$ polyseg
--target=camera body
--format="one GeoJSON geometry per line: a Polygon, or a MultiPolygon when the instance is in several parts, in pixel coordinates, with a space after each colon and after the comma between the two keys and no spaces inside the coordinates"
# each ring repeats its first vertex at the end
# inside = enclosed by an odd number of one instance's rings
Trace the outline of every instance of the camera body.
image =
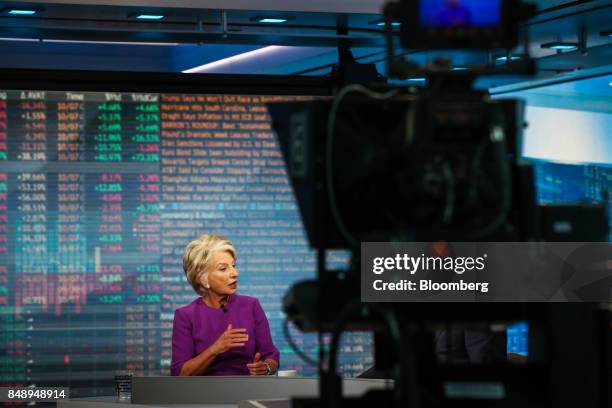
{"type": "MultiPolygon", "coordinates": [[[[426,88],[348,85],[331,100],[269,105],[270,111],[310,244],[318,253],[318,278],[298,283],[290,289],[283,300],[286,317],[302,330],[333,333],[327,370],[320,361],[320,400],[293,399],[294,407],[368,406],[372,405],[424,407],[435,406],[554,406],[579,399],[580,395],[594,395],[594,406],[601,406],[602,387],[567,368],[566,343],[558,332],[560,315],[570,317],[577,333],[588,333],[590,344],[595,344],[599,326],[597,305],[586,304],[564,310],[553,304],[527,304],[431,303],[423,307],[405,303],[360,303],[360,242],[523,241],[560,238],[557,226],[578,225],[588,211],[589,225],[607,225],[605,207],[599,205],[566,207],[561,212],[550,206],[541,213],[537,205],[532,164],[521,160],[524,103],[516,99],[497,100],[472,86],[477,75],[498,73],[496,66],[456,73],[443,64],[424,70],[395,56],[394,42],[411,49],[473,48],[510,50],[518,43],[520,22],[534,12],[534,8],[517,0],[402,0],[384,6],[388,72],[402,79],[416,74],[428,77],[426,88]],[[375,368],[394,375],[394,389],[349,400],[342,397],[340,378],[334,369],[340,335],[343,330],[370,330],[375,332],[375,368]],[[501,358],[484,365],[466,366],[440,365],[432,344],[431,323],[434,333],[473,332],[480,343],[496,348],[501,358]],[[522,368],[506,364],[505,341],[500,345],[486,340],[490,328],[519,320],[530,321],[530,364],[522,368]],[[350,249],[353,256],[349,271],[331,271],[326,268],[325,253],[329,249],[350,249]],[[479,392],[457,395],[448,385],[468,387],[459,391],[481,390],[486,383],[502,387],[508,393],[491,399],[479,392]],[[552,378],[549,389],[538,382],[556,372],[564,373],[552,378]],[[558,214],[563,214],[563,222],[557,223],[558,214]]],[[[603,228],[573,229],[567,240],[599,241],[607,238],[603,228]]],[[[534,67],[528,57],[523,65],[507,64],[503,73],[531,73],[534,67]]],[[[595,351],[582,366],[591,373],[601,368],[595,351]]]]}
{"type": "Polygon", "coordinates": [[[532,231],[526,231],[516,209],[520,201],[535,204],[533,188],[522,188],[532,182],[530,166],[519,161],[524,105],[520,100],[491,100],[485,93],[462,89],[454,89],[448,83],[438,92],[407,90],[385,100],[376,100],[358,92],[347,95],[330,116],[335,101],[317,101],[272,108],[272,113],[311,247],[320,249],[352,248],[351,242],[373,241],[496,240],[518,240],[529,237],[532,231]],[[286,111],[274,114],[279,107],[286,111]],[[331,134],[326,133],[331,124],[331,134]]]}

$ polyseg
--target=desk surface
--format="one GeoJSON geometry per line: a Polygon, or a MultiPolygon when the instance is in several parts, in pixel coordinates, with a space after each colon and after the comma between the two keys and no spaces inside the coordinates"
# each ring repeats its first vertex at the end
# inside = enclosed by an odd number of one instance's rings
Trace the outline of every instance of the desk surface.
{"type": "MultiPolygon", "coordinates": [[[[307,397],[313,397],[319,394],[319,378],[283,377],[250,377],[246,376],[232,377],[207,377],[135,377],[132,386],[132,403],[118,400],[115,396],[80,398],[58,401],[57,408],[139,408],[237,408],[239,404],[251,400],[273,400],[286,401],[294,396],[307,397]]],[[[368,390],[386,388],[393,384],[386,380],[343,379],[343,394],[355,396],[361,395],[368,390]]]]}
{"type": "MultiPolygon", "coordinates": [[[[216,404],[236,404],[246,400],[288,399],[294,396],[309,397],[319,396],[319,378],[261,376],[197,376],[195,377],[134,377],[132,388],[132,401],[139,404],[148,405],[183,404],[197,404],[201,403],[216,404]]],[[[359,396],[371,389],[382,389],[389,388],[392,383],[387,380],[345,378],[342,383],[343,395],[359,396]]]]}

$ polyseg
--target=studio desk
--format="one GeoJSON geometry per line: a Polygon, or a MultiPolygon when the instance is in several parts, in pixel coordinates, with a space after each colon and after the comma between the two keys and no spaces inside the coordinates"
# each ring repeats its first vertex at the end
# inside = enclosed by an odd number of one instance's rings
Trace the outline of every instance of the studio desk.
{"type": "MultiPolygon", "coordinates": [[[[156,408],[162,407],[181,408],[274,408],[289,407],[287,401],[294,396],[306,397],[319,395],[319,378],[281,377],[272,376],[252,377],[244,376],[210,377],[134,377],[131,402],[119,401],[113,396],[58,400],[57,408],[135,408],[139,407],[156,408]]],[[[383,389],[392,386],[392,382],[388,380],[358,379],[343,379],[343,396],[359,396],[371,389],[383,389]]]]}

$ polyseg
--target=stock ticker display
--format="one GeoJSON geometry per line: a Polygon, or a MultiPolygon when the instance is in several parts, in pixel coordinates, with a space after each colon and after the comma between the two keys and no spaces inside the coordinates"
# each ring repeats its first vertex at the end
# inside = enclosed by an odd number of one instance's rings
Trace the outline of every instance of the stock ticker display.
{"type": "MultiPolygon", "coordinates": [[[[113,394],[113,371],[130,368],[137,375],[169,375],[173,310],[197,298],[184,276],[181,259],[185,245],[201,233],[220,233],[233,240],[239,253],[240,293],[258,297],[269,318],[274,341],[281,352],[282,369],[297,369],[300,375],[314,375],[317,368],[306,365],[293,353],[283,335],[281,297],[293,282],[315,276],[315,256],[308,245],[265,103],[306,97],[69,92],[0,90],[0,384],[71,386],[71,396],[113,394]]],[[[340,368],[349,377],[372,366],[371,336],[351,335],[344,337],[340,368]]],[[[318,341],[314,335],[302,335],[292,329],[296,344],[312,357],[318,354],[318,341]]]]}

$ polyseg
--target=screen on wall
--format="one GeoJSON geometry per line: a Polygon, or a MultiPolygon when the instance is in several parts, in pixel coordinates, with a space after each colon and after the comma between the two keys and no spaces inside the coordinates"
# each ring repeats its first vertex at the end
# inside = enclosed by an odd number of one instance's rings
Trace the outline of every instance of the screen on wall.
{"type": "Polygon", "coordinates": [[[558,163],[541,160],[534,160],[537,199],[540,204],[585,203],[600,202],[607,203],[609,212],[608,220],[609,224],[609,241],[612,242],[612,165],[580,164],[574,164],[558,163]]]}
{"type": "MultiPolygon", "coordinates": [[[[71,396],[113,394],[113,370],[130,369],[137,375],[168,375],[171,358],[171,333],[174,310],[197,298],[184,277],[181,259],[185,245],[201,233],[220,233],[231,239],[237,248],[241,283],[239,293],[258,297],[269,319],[274,341],[280,350],[282,369],[296,369],[301,376],[315,375],[317,368],[306,365],[292,352],[283,334],[282,296],[292,283],[315,276],[315,255],[309,248],[277,142],[274,136],[265,103],[310,98],[284,96],[9,90],[0,91],[0,357],[0,384],[71,386],[71,396]]],[[[350,377],[372,366],[371,337],[357,334],[344,337],[340,369],[350,377]]],[[[314,335],[303,335],[292,329],[298,347],[316,358],[319,343],[314,335]]]]}

